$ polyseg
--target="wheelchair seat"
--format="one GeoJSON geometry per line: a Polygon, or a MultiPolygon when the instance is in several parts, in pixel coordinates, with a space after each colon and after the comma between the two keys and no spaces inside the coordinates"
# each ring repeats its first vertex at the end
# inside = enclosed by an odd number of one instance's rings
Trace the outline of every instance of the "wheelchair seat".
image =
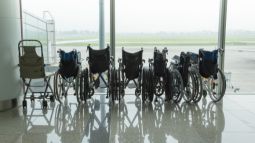
{"type": "Polygon", "coordinates": [[[127,79],[132,80],[138,78],[140,73],[143,71],[141,71],[142,63],[142,58],[143,50],[137,51],[139,52],[132,53],[126,52],[123,48],[122,53],[124,69],[124,72],[126,76],[127,79]]]}

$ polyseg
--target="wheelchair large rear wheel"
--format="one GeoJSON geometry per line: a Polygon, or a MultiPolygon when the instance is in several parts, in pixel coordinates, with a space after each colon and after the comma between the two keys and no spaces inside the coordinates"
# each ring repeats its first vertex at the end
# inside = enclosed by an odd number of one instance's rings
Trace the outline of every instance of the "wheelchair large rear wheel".
{"type": "Polygon", "coordinates": [[[220,69],[218,69],[217,76],[215,77],[210,77],[208,83],[207,81],[208,90],[210,97],[214,102],[216,102],[220,101],[223,97],[225,93],[226,87],[226,81],[225,77],[223,73],[220,69]]]}
{"type": "Polygon", "coordinates": [[[83,100],[86,102],[88,98],[90,88],[89,87],[89,80],[88,69],[87,68],[83,70],[82,75],[83,79],[82,77],[83,80],[81,81],[83,82],[81,87],[82,89],[82,93],[79,94],[82,94],[83,100]]]}
{"type": "Polygon", "coordinates": [[[192,71],[191,69],[191,74],[194,75],[195,85],[195,91],[194,95],[193,100],[194,103],[198,103],[201,99],[203,95],[203,88],[201,75],[199,74],[198,70],[193,69],[192,71]]]}
{"type": "Polygon", "coordinates": [[[172,99],[175,103],[179,103],[184,95],[183,90],[184,90],[183,87],[183,82],[182,77],[179,71],[174,69],[171,73],[172,75],[171,74],[172,78],[171,84],[172,88],[171,86],[172,92],[172,99]]]}
{"type": "Polygon", "coordinates": [[[55,99],[56,99],[62,104],[64,101],[66,97],[65,93],[64,92],[64,80],[60,74],[61,73],[56,72],[54,76],[54,91],[55,99]]]}
{"type": "Polygon", "coordinates": [[[148,98],[150,102],[152,102],[154,97],[154,93],[153,80],[153,73],[150,69],[148,72],[148,98]]]}
{"type": "Polygon", "coordinates": [[[75,81],[74,85],[75,83],[74,88],[75,86],[74,90],[75,88],[75,95],[78,103],[82,102],[81,98],[80,97],[80,75],[81,77],[80,72],[78,69],[78,72],[74,80],[75,80],[74,83],[75,81]]]}
{"type": "Polygon", "coordinates": [[[188,78],[186,86],[184,86],[184,95],[183,97],[186,102],[191,102],[193,99],[195,92],[195,81],[194,76],[189,70],[188,73],[188,78]]]}
{"type": "Polygon", "coordinates": [[[171,90],[172,92],[172,87],[171,83],[172,79],[170,70],[168,69],[167,68],[165,80],[165,86],[164,84],[165,88],[165,101],[169,101],[172,99],[171,90]]]}
{"type": "Polygon", "coordinates": [[[149,86],[148,81],[148,69],[144,68],[142,74],[142,100],[144,103],[147,99],[148,91],[148,84],[149,86]]]}

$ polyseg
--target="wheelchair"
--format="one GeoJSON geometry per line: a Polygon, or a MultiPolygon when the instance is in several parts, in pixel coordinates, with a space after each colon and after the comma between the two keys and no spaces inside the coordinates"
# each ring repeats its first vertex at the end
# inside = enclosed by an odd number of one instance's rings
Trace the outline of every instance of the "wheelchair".
{"type": "Polygon", "coordinates": [[[114,73],[113,59],[110,55],[110,47],[108,44],[107,48],[98,50],[93,49],[89,44],[87,48],[89,55],[87,58],[88,63],[88,67],[83,70],[81,74],[80,81],[80,85],[81,101],[85,101],[86,103],[86,100],[91,98],[94,94],[96,89],[101,86],[100,85],[100,81],[103,81],[105,87],[102,88],[107,88],[107,94],[106,98],[108,98],[110,94],[111,98],[115,89],[113,89],[114,84],[112,79],[113,71],[114,73]]]}
{"type": "Polygon", "coordinates": [[[62,104],[67,97],[69,89],[72,88],[74,89],[74,94],[76,97],[78,103],[80,103],[79,83],[80,85],[79,78],[81,69],[81,65],[80,58],[81,60],[80,52],[79,52],[75,50],[69,52],[65,52],[65,51],[60,49],[58,52],[60,57],[59,68],[57,72],[55,73],[54,78],[54,91],[56,99],[62,104]]]}
{"type": "Polygon", "coordinates": [[[226,89],[226,81],[225,76],[222,71],[218,68],[218,57],[219,49],[211,51],[205,51],[207,50],[200,49],[199,52],[199,72],[202,77],[203,83],[203,95],[206,96],[208,92],[209,94],[211,99],[215,102],[216,102],[220,101],[223,97],[225,93],[226,89]]]}
{"type": "Polygon", "coordinates": [[[180,60],[178,64],[178,69],[182,77],[183,81],[184,96],[183,96],[185,101],[188,102],[194,101],[193,100],[195,96],[196,87],[195,83],[195,79],[194,75],[191,71],[190,66],[191,68],[191,58],[189,54],[182,52],[181,52],[180,56],[180,60]]]}
{"type": "Polygon", "coordinates": [[[133,53],[130,53],[124,50],[124,48],[122,48],[122,58],[118,59],[119,66],[119,70],[118,68],[115,73],[116,77],[115,79],[118,89],[117,94],[116,94],[114,99],[117,100],[124,98],[126,88],[130,82],[132,80],[135,86],[135,94],[138,98],[140,96],[141,92],[142,73],[143,63],[145,62],[142,58],[143,53],[143,49],[141,47],[141,50],[137,52],[133,53]]]}
{"type": "MultiPolygon", "coordinates": [[[[149,59],[149,69],[148,71],[145,67],[143,70],[143,80],[142,93],[142,97],[143,101],[146,101],[148,98],[151,103],[154,97],[154,93],[156,96],[157,97],[160,97],[165,92],[166,84],[170,83],[165,81],[167,81],[167,77],[169,73],[167,66],[167,64],[168,60],[167,60],[166,56],[168,52],[167,48],[164,48],[161,53],[155,46],[154,52],[154,56],[153,59],[149,59]]],[[[169,94],[168,91],[170,90],[166,90],[167,93],[165,94],[169,94]]],[[[157,98],[156,97],[156,100],[157,102],[157,98]]]]}
{"type": "Polygon", "coordinates": [[[52,76],[54,75],[54,72],[47,71],[47,68],[44,62],[43,49],[42,43],[40,41],[36,40],[21,40],[18,45],[19,58],[20,76],[22,80],[23,84],[24,97],[23,100],[22,105],[25,112],[27,108],[27,103],[26,99],[30,99],[32,103],[33,102],[37,99],[43,99],[42,103],[43,109],[46,109],[48,105],[46,99],[50,99],[51,103],[55,101],[53,94],[53,90],[51,84],[50,84],[52,76]],[[30,97],[27,97],[29,93],[30,93],[30,97]],[[39,80],[42,79],[43,83],[39,80]]]}

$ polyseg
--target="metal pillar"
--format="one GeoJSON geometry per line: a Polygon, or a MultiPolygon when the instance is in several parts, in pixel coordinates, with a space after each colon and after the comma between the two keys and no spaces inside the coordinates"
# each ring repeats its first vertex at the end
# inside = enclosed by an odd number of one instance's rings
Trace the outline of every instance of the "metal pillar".
{"type": "MultiPolygon", "coordinates": [[[[111,55],[115,60],[113,60],[116,61],[115,57],[115,0],[111,0],[110,3],[110,43],[111,51],[111,55]]],[[[114,66],[115,66],[115,62],[114,62],[114,66]]]]}
{"type": "Polygon", "coordinates": [[[105,35],[104,20],[104,0],[99,0],[99,49],[103,49],[105,47],[104,43],[105,45],[105,35]]]}
{"type": "Polygon", "coordinates": [[[219,52],[219,68],[224,72],[225,55],[225,43],[226,31],[226,27],[227,11],[227,0],[221,0],[220,5],[219,23],[218,42],[218,48],[220,49],[219,52]]]}
{"type": "MultiPolygon", "coordinates": [[[[220,3],[220,8],[219,19],[219,23],[218,40],[219,55],[218,59],[219,63],[219,69],[221,69],[224,74],[225,53],[225,43],[226,31],[226,27],[227,11],[227,0],[221,0],[220,3]]],[[[220,82],[219,84],[219,88],[221,88],[223,83],[220,82]]],[[[218,89],[219,92],[222,89],[218,89]]],[[[222,101],[221,103],[223,104],[222,101]]]]}

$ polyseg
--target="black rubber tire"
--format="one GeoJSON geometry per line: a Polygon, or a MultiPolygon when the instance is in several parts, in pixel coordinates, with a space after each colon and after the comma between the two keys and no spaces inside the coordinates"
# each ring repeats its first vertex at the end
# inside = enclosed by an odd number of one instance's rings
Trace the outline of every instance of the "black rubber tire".
{"type": "Polygon", "coordinates": [[[80,80],[80,88],[79,97],[81,101],[84,101],[84,95],[83,97],[84,91],[84,69],[81,73],[80,80]]]}
{"type": "Polygon", "coordinates": [[[55,98],[52,94],[50,97],[50,100],[52,103],[55,102],[55,98]]]}
{"type": "Polygon", "coordinates": [[[148,85],[149,83],[148,88],[148,98],[150,102],[152,102],[154,97],[154,93],[153,80],[153,73],[150,69],[148,72],[148,85]]]}
{"type": "MultiPolygon", "coordinates": [[[[210,92],[209,94],[211,99],[215,102],[219,102],[223,97],[225,93],[226,89],[226,81],[225,77],[223,73],[219,68],[218,70],[218,74],[217,72],[218,76],[217,76],[218,78],[217,79],[221,81],[222,84],[220,85],[222,85],[221,90],[219,93],[219,95],[218,97],[216,94],[218,94],[213,91],[208,91],[210,92]],[[215,97],[214,95],[215,95],[216,95],[215,97]]],[[[215,82],[211,82],[209,83],[213,83],[215,82]]],[[[213,78],[212,80],[214,80],[213,78]]]]}
{"type": "Polygon", "coordinates": [[[43,105],[43,109],[47,109],[48,105],[47,106],[47,101],[45,100],[44,99],[42,103],[43,105]]]}
{"type": "Polygon", "coordinates": [[[169,101],[172,99],[171,90],[172,92],[171,86],[172,88],[171,83],[172,79],[171,74],[169,69],[167,69],[166,72],[165,83],[164,88],[165,86],[165,101],[169,101]]]}
{"type": "Polygon", "coordinates": [[[23,109],[27,109],[27,101],[25,100],[23,100],[22,105],[23,109]]]}
{"type": "Polygon", "coordinates": [[[148,89],[148,82],[147,77],[148,79],[148,69],[144,68],[143,67],[142,78],[142,100],[144,103],[147,99],[148,89]]]}
{"type": "Polygon", "coordinates": [[[89,75],[88,70],[86,67],[83,72],[83,77],[84,75],[83,82],[83,100],[86,102],[89,97],[88,98],[90,89],[89,86],[89,75]]]}
{"type": "Polygon", "coordinates": [[[200,74],[199,75],[199,71],[194,69],[195,70],[191,70],[191,72],[194,76],[195,82],[195,96],[193,97],[193,101],[194,103],[198,103],[201,99],[203,95],[203,87],[202,78],[200,74]]]}
{"type": "Polygon", "coordinates": [[[195,81],[194,76],[189,70],[188,72],[188,78],[187,85],[188,86],[184,87],[184,95],[183,97],[185,101],[189,103],[190,102],[192,101],[194,96],[195,90],[195,81]]]}
{"type": "Polygon", "coordinates": [[[183,97],[184,96],[183,89],[183,82],[182,77],[179,71],[175,69],[171,71],[172,76],[171,87],[172,85],[171,89],[172,87],[172,98],[171,96],[172,100],[176,103],[179,103],[183,97]]]}

